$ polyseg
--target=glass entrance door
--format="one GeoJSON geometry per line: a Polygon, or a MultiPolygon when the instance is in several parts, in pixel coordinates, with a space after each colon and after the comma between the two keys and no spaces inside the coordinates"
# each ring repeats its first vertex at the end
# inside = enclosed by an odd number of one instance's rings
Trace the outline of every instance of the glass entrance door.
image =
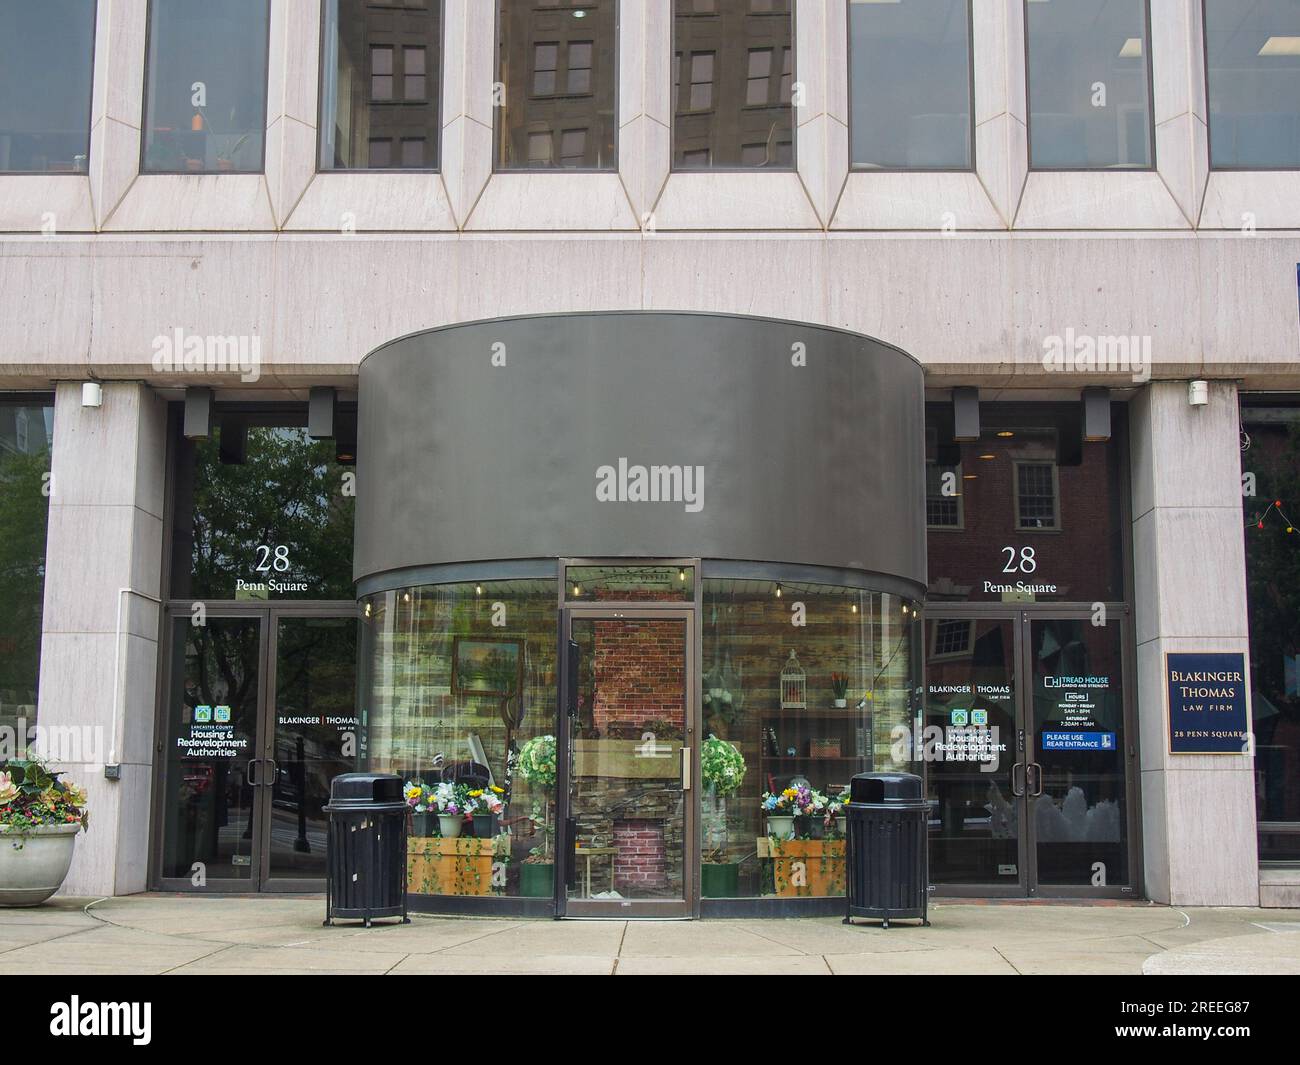
{"type": "Polygon", "coordinates": [[[162,761],[160,884],[169,890],[248,891],[322,891],[325,868],[325,805],[332,776],[355,767],[357,617],[269,609],[238,616],[212,616],[196,626],[187,614],[172,619],[172,657],[162,761]]]}
{"type": "Polygon", "coordinates": [[[1018,632],[1011,619],[929,618],[925,625],[927,662],[924,725],[920,746],[927,773],[931,808],[929,824],[931,881],[958,894],[1017,895],[1026,891],[1025,788],[1024,734],[1017,695],[1018,632]]]}
{"type": "Polygon", "coordinates": [[[1090,619],[1052,618],[1027,622],[1028,669],[1031,676],[1032,722],[1026,790],[1032,813],[1034,844],[1031,881],[1037,894],[1076,892],[1117,887],[1131,893],[1128,768],[1135,760],[1126,727],[1123,685],[1121,622],[1095,626],[1090,619]]]}
{"type": "Polygon", "coordinates": [[[353,617],[278,616],[272,652],[273,671],[269,686],[274,693],[263,756],[268,824],[262,876],[264,889],[299,890],[316,887],[326,878],[326,815],[323,811],[334,775],[355,770],[358,721],[356,707],[357,620],[353,617]]]}
{"type": "Polygon", "coordinates": [[[1092,616],[1070,618],[1067,611],[994,615],[932,609],[926,623],[926,709],[921,746],[929,783],[931,875],[940,893],[959,895],[1127,895],[1133,892],[1132,788],[1137,754],[1129,738],[1123,684],[1123,618],[1095,625],[1092,616]]]}
{"type": "Polygon", "coordinates": [[[604,607],[564,611],[565,672],[562,696],[561,734],[560,913],[572,917],[686,917],[693,911],[694,885],[695,700],[693,615],[689,611],[653,609],[616,610],[604,607]]]}

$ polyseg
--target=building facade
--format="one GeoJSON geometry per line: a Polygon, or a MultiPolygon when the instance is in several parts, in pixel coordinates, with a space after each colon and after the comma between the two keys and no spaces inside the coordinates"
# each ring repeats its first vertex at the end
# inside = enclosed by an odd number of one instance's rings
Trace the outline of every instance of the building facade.
{"type": "Polygon", "coordinates": [[[1300,3],[1295,0],[545,0],[229,0],[50,0],[0,9],[0,588],[0,721],[11,758],[28,742],[88,789],[93,815],[65,889],[75,893],[307,890],[320,885],[328,779],[356,766],[402,774],[412,792],[411,889],[427,909],[569,915],[800,913],[834,910],[844,887],[841,794],[858,771],[915,771],[929,798],[930,876],[940,894],[1143,898],[1180,905],[1300,905],[1300,638],[1293,606],[1300,432],[1300,3]]]}

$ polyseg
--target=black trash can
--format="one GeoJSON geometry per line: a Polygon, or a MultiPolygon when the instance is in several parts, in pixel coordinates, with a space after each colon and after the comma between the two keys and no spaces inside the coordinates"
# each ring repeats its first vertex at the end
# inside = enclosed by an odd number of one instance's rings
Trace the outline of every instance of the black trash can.
{"type": "Polygon", "coordinates": [[[850,801],[847,807],[846,889],[847,913],[843,923],[851,924],[854,917],[881,919],[886,929],[891,919],[920,919],[926,926],[928,897],[927,810],[921,777],[907,773],[870,773],[854,775],[850,783],[850,801]]]}
{"type": "Polygon", "coordinates": [[[400,917],[409,924],[406,905],[406,820],[408,807],[403,798],[403,780],[391,774],[349,773],[332,778],[330,803],[323,808],[329,815],[327,859],[327,912],[324,925],[331,925],[334,918],[361,919],[368,928],[374,918],[400,917]]]}

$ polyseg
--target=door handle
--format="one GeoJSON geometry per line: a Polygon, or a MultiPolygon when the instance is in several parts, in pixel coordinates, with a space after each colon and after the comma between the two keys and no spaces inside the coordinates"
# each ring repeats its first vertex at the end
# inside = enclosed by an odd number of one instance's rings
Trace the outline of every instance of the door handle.
{"type": "Polygon", "coordinates": [[[565,702],[567,715],[571,718],[577,718],[579,714],[578,690],[581,652],[579,644],[570,638],[567,643],[566,653],[565,702]]]}
{"type": "Polygon", "coordinates": [[[1040,763],[1031,763],[1027,766],[1027,783],[1031,789],[1030,792],[1031,797],[1040,797],[1043,793],[1043,770],[1040,763]],[[1032,772],[1032,780],[1028,775],[1032,772]]]}
{"type": "Polygon", "coordinates": [[[1022,798],[1025,794],[1025,782],[1026,768],[1025,764],[1021,762],[1017,762],[1012,766],[1011,783],[1011,789],[1014,796],[1022,798]]]}
{"type": "Polygon", "coordinates": [[[258,782],[254,778],[254,767],[260,759],[249,759],[246,764],[246,779],[247,783],[250,787],[254,787],[258,786],[258,782]]]}
{"type": "Polygon", "coordinates": [[[565,880],[566,887],[571,888],[575,887],[577,882],[577,856],[576,852],[577,840],[577,819],[573,817],[568,817],[565,822],[564,829],[565,838],[563,844],[565,880]]]}
{"type": "Polygon", "coordinates": [[[269,768],[269,777],[266,783],[269,785],[273,785],[277,782],[279,773],[278,764],[274,759],[264,759],[269,768]]]}
{"type": "Polygon", "coordinates": [[[682,777],[681,784],[683,792],[691,790],[691,747],[684,745],[681,749],[682,759],[682,777]]]}

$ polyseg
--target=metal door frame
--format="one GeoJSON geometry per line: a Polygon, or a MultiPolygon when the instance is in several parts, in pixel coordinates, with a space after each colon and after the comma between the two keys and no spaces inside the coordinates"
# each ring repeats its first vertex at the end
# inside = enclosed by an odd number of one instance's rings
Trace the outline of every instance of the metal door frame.
{"type": "MultiPolygon", "coordinates": [[[[274,879],[269,876],[270,786],[263,783],[264,772],[258,773],[253,788],[252,814],[254,829],[250,852],[251,873],[247,879],[209,878],[203,887],[195,887],[188,877],[166,877],[160,874],[164,866],[166,802],[169,792],[167,746],[170,742],[170,702],[174,685],[175,622],[192,616],[193,600],[170,600],[163,606],[163,664],[156,715],[155,766],[157,780],[152,814],[151,873],[149,881],[159,890],[198,894],[316,893],[325,891],[325,879],[274,879]]],[[[260,627],[257,665],[259,676],[251,757],[243,762],[246,778],[250,764],[259,763],[260,770],[273,760],[276,660],[280,617],[360,618],[356,601],[233,601],[204,602],[207,619],[255,619],[260,627]]]]}
{"type": "MultiPolygon", "coordinates": [[[[1011,898],[1109,898],[1134,899],[1143,897],[1140,825],[1140,767],[1135,698],[1136,678],[1131,609],[1123,603],[1104,603],[1108,624],[1119,624],[1120,630],[1125,760],[1125,825],[1129,872],[1129,884],[1099,886],[1038,884],[1037,838],[1028,788],[1018,798],[1018,884],[936,884],[936,894],[942,897],[1011,898]]],[[[924,607],[921,660],[924,668],[929,656],[928,622],[952,620],[1010,622],[1013,635],[1012,672],[1016,728],[1012,753],[1014,761],[1036,762],[1032,697],[1031,626],[1036,620],[1092,620],[1095,605],[971,603],[930,603],[924,607]],[[1019,750],[1020,736],[1024,737],[1024,750],[1019,750]]],[[[923,676],[923,698],[928,699],[928,676],[923,676]]],[[[930,767],[923,762],[928,795],[930,767]]]]}
{"type": "MultiPolygon", "coordinates": [[[[559,703],[557,710],[557,787],[555,913],[558,918],[628,919],[633,918],[684,919],[699,916],[699,742],[698,641],[697,612],[688,600],[656,602],[566,604],[561,607],[558,633],[559,703]],[[632,618],[682,621],[686,729],[682,747],[690,762],[682,805],[683,812],[682,899],[598,900],[568,898],[568,867],[574,859],[568,829],[570,812],[571,720],[565,710],[574,678],[569,675],[566,651],[575,618],[610,620],[632,618]]],[[[697,561],[696,592],[698,598],[699,581],[697,561]]],[[[620,564],[636,564],[628,560],[620,560],[620,564]]],[[[562,564],[560,576],[564,579],[565,568],[562,564]]]]}

